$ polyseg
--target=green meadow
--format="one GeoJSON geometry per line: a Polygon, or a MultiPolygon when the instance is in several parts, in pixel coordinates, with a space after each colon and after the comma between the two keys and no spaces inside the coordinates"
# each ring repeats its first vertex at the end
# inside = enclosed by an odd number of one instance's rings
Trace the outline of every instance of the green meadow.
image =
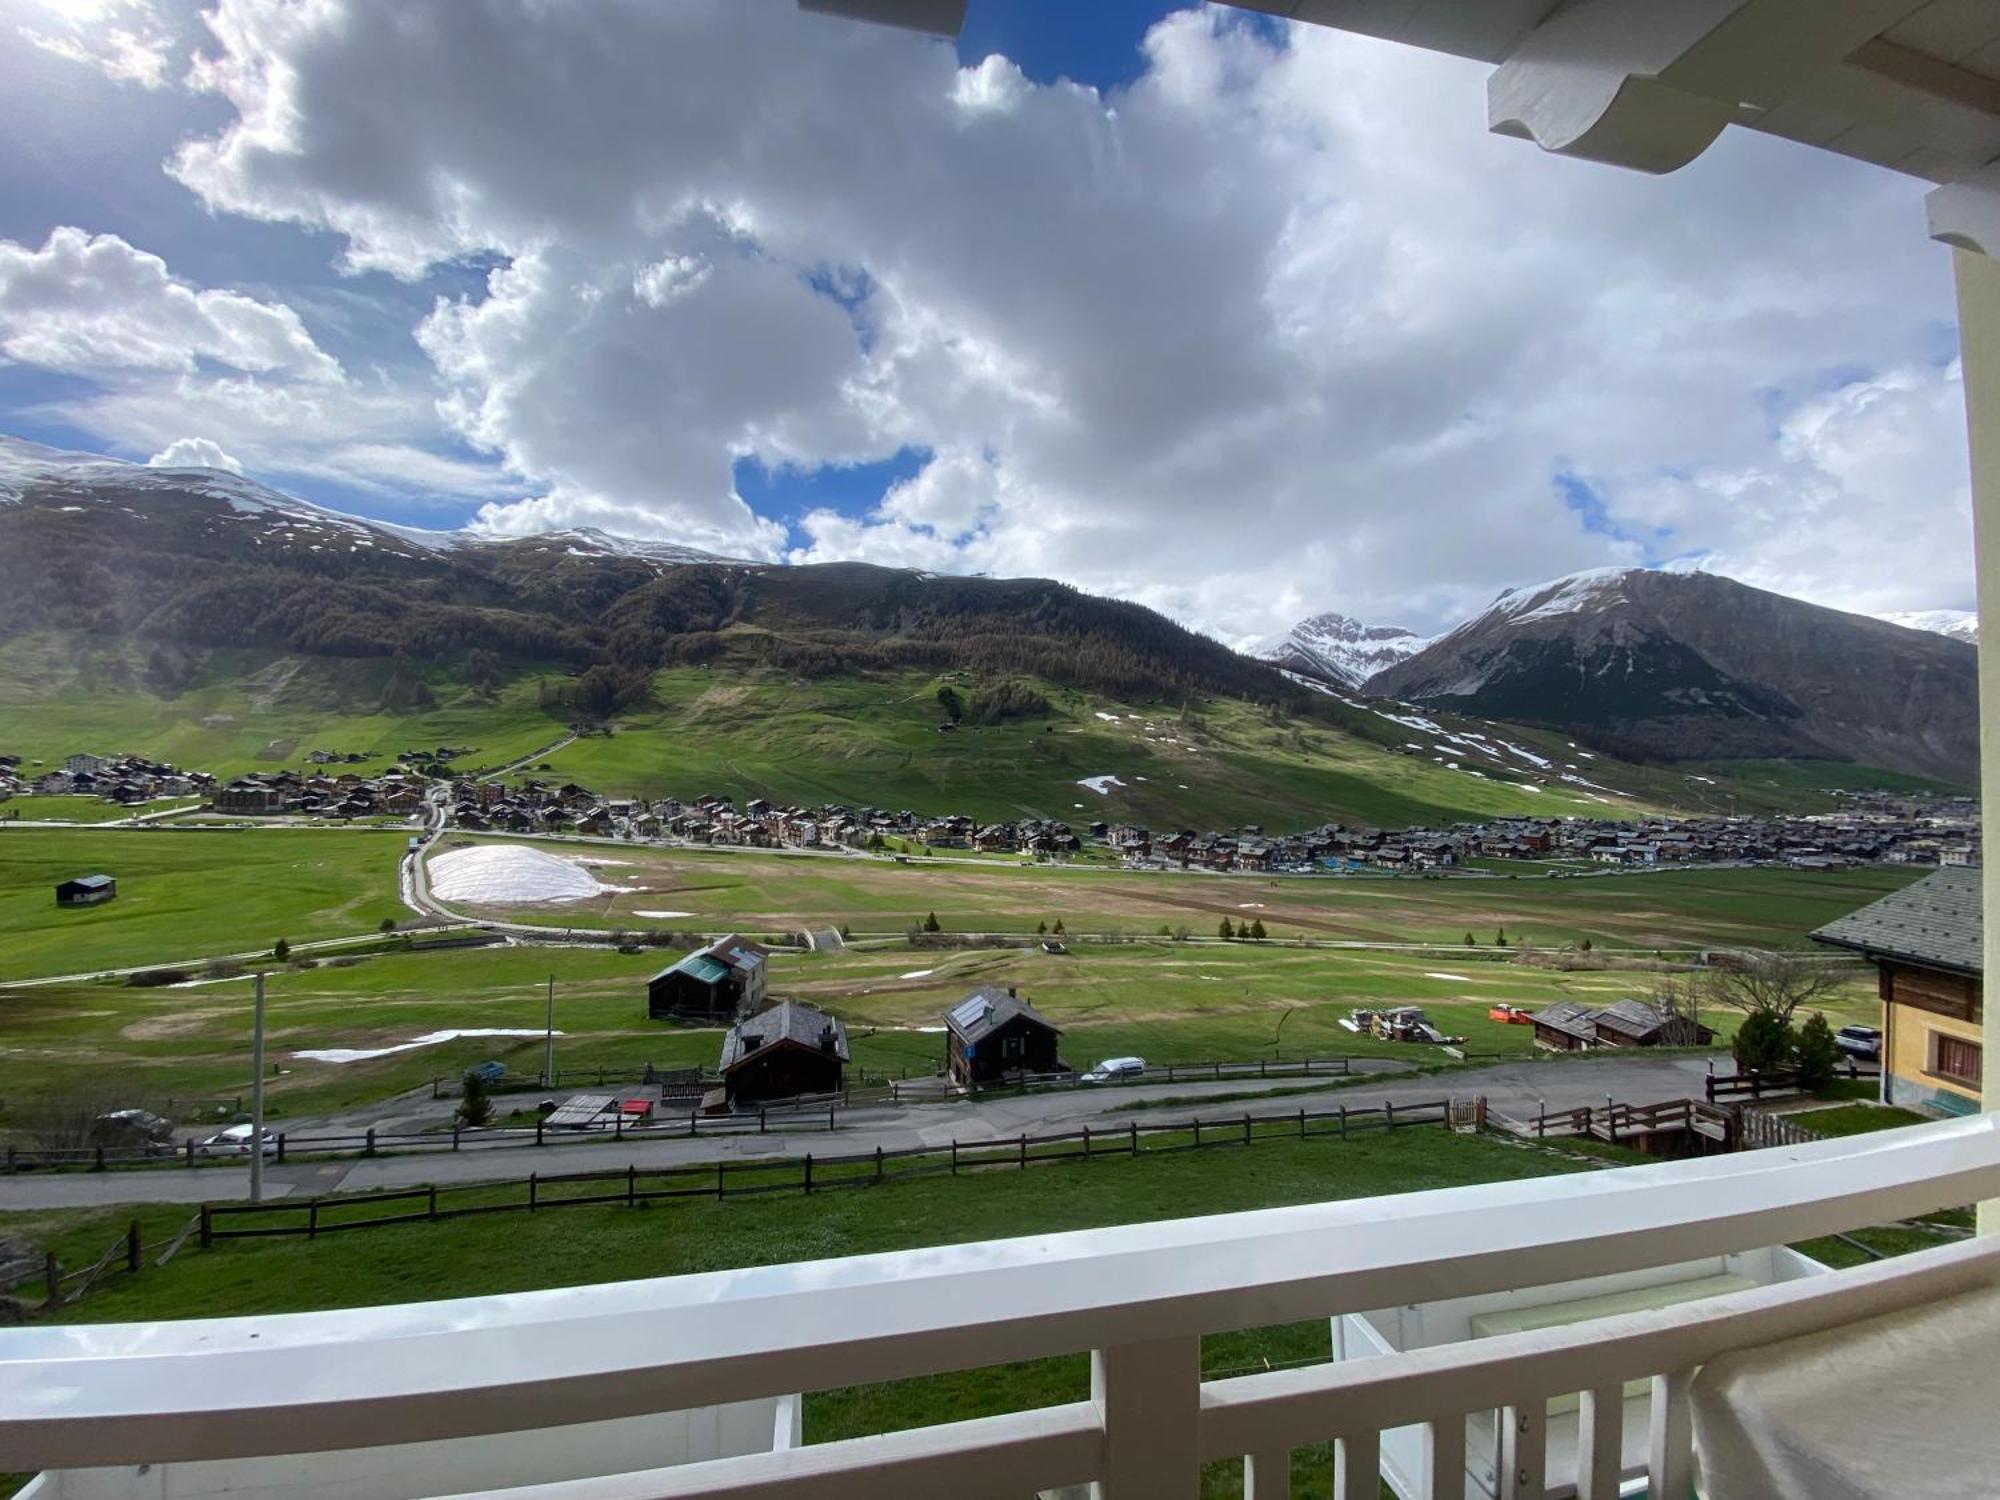
{"type": "Polygon", "coordinates": [[[292,942],[372,932],[384,919],[408,915],[396,901],[396,864],[405,836],[388,832],[330,830],[37,829],[0,824],[0,980],[128,967],[256,949],[284,938],[292,942]],[[118,896],[102,906],[72,910],[57,907],[52,887],[65,878],[100,871],[118,879],[118,896]]]}
{"type": "MultiPolygon", "coordinates": [[[[547,925],[643,928],[650,925],[740,926],[758,931],[848,924],[856,934],[899,934],[934,912],[947,932],[1028,933],[1060,919],[1070,931],[1149,936],[1186,926],[1194,936],[1214,936],[1222,924],[1261,920],[1272,936],[1378,942],[1491,944],[1500,936],[1545,947],[1584,942],[1641,949],[1796,944],[1813,928],[1907,883],[1922,872],[1887,868],[1829,872],[1764,869],[1687,869],[1645,874],[1448,878],[1330,875],[1307,878],[1138,872],[1086,864],[1058,866],[986,861],[910,862],[634,846],[536,843],[543,851],[619,862],[599,870],[606,884],[630,888],[556,906],[467,909],[547,925]],[[691,914],[659,922],[637,914],[658,909],[691,914]]],[[[435,853],[477,842],[469,835],[453,835],[435,853]]]]}

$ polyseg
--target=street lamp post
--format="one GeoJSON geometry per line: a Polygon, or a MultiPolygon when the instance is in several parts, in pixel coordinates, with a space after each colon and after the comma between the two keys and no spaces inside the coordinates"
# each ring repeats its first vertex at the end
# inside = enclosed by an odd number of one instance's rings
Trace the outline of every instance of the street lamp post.
{"type": "Polygon", "coordinates": [[[545,1025],[545,1047],[544,1088],[555,1088],[555,1075],[553,1063],[553,1026],[555,977],[551,975],[548,980],[545,1025]]]}
{"type": "Polygon", "coordinates": [[[255,976],[254,987],[253,1036],[253,1076],[251,1094],[250,1185],[249,1196],[251,1203],[261,1202],[263,1185],[265,1000],[265,975],[260,971],[255,976]]]}

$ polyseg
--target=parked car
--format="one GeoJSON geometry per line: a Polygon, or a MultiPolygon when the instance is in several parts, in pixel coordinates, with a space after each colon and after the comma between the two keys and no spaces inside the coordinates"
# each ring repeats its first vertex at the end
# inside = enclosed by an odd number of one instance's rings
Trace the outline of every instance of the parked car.
{"type": "Polygon", "coordinates": [[[1097,1084],[1135,1079],[1144,1076],[1145,1064],[1143,1058],[1132,1056],[1103,1060],[1083,1074],[1080,1081],[1087,1084],[1097,1084]]]}
{"type": "Polygon", "coordinates": [[[489,1060],[479,1064],[468,1070],[470,1074],[476,1075],[483,1081],[489,1084],[499,1083],[505,1079],[507,1072],[505,1064],[497,1060],[489,1060]]]}
{"type": "Polygon", "coordinates": [[[1878,1028],[1862,1025],[1848,1025],[1840,1028],[1835,1032],[1834,1041],[1841,1051],[1853,1057],[1864,1060],[1879,1059],[1882,1034],[1878,1028]]]}
{"type": "MultiPolygon", "coordinates": [[[[198,1150],[205,1155],[250,1155],[253,1127],[249,1123],[231,1126],[199,1143],[198,1150]]],[[[262,1145],[264,1155],[274,1155],[277,1149],[276,1133],[266,1126],[262,1145]]]]}

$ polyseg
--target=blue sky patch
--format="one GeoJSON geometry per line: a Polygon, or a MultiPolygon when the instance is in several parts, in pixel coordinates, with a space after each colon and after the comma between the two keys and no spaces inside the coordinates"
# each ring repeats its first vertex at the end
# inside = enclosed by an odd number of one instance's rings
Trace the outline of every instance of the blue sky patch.
{"type": "Polygon", "coordinates": [[[783,465],[773,470],[751,457],[737,460],[732,471],[737,494],[760,516],[787,526],[790,546],[805,546],[810,543],[798,524],[811,510],[829,510],[858,521],[872,512],[890,486],[913,478],[933,456],[928,448],[904,447],[888,459],[870,463],[825,466],[808,470],[783,465]]]}

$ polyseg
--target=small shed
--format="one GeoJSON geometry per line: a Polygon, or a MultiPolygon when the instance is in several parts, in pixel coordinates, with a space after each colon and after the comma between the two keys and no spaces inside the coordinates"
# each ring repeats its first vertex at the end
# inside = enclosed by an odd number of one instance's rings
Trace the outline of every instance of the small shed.
{"type": "Polygon", "coordinates": [[[964,1087],[990,1082],[1012,1073],[1050,1073],[1064,1070],[1059,1054],[1060,1030],[1014,990],[982,985],[949,1011],[945,1018],[948,1041],[948,1065],[953,1081],[964,1087]]]}
{"type": "Polygon", "coordinates": [[[100,904],[114,898],[117,890],[115,879],[107,874],[98,873],[77,877],[60,882],[55,888],[56,903],[62,907],[81,907],[100,904]]]}
{"type": "Polygon", "coordinates": [[[728,1033],[721,1052],[720,1066],[729,1105],[750,1104],[840,1091],[850,1051],[844,1026],[838,1019],[802,1002],[787,999],[737,1024],[728,1033]]]}
{"type": "Polygon", "coordinates": [[[546,1127],[554,1129],[581,1129],[606,1128],[611,1125],[617,1108],[618,1098],[613,1094],[579,1093],[562,1102],[545,1120],[546,1127]]]}

